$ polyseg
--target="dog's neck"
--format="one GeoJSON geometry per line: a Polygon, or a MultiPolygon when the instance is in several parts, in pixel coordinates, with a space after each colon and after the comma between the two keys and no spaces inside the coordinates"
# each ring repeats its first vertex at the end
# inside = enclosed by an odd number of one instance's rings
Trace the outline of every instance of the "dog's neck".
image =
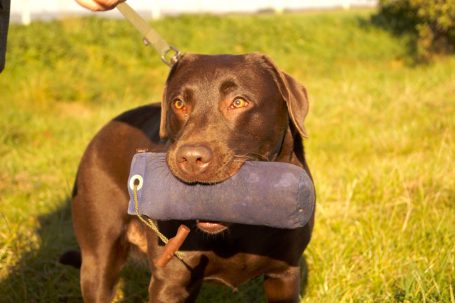
{"type": "Polygon", "coordinates": [[[301,136],[300,135],[291,123],[287,128],[284,133],[282,142],[281,147],[274,161],[281,162],[286,162],[291,163],[295,165],[303,167],[306,169],[307,167],[304,154],[304,149],[301,136]]]}

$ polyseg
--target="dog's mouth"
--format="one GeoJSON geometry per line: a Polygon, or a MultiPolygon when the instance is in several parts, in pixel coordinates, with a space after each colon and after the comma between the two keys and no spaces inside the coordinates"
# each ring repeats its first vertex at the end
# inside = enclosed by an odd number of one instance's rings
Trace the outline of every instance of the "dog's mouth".
{"type": "Polygon", "coordinates": [[[224,223],[218,222],[205,221],[201,220],[197,220],[197,227],[204,232],[208,233],[209,234],[216,234],[220,233],[224,231],[228,228],[228,225],[224,223]]]}
{"type": "MultiPolygon", "coordinates": [[[[167,162],[171,172],[176,178],[185,183],[190,184],[196,184],[211,185],[222,182],[236,174],[245,161],[237,161],[234,157],[226,159],[219,164],[211,163],[207,168],[197,173],[188,174],[185,170],[180,169],[176,160],[175,156],[168,153],[167,162]]],[[[213,235],[221,233],[228,229],[229,224],[225,223],[200,219],[195,222],[198,229],[205,233],[213,235]]]]}
{"type": "Polygon", "coordinates": [[[224,181],[236,174],[244,163],[246,160],[239,161],[234,158],[228,159],[217,165],[212,163],[207,169],[202,172],[189,174],[186,172],[181,170],[176,163],[177,163],[173,157],[168,157],[167,162],[169,168],[171,172],[174,176],[180,180],[185,183],[192,184],[206,184],[206,185],[219,183],[224,181]]]}

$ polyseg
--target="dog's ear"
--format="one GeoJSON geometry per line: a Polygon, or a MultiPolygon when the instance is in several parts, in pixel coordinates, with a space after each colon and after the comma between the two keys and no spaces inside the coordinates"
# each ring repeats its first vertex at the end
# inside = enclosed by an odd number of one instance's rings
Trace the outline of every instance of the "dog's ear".
{"type": "Polygon", "coordinates": [[[287,103],[288,111],[291,119],[296,128],[300,134],[304,138],[308,138],[307,132],[304,126],[304,120],[308,113],[309,109],[309,105],[307,92],[306,88],[289,75],[281,71],[281,75],[284,86],[282,94],[287,103]]]}
{"type": "Polygon", "coordinates": [[[166,139],[169,135],[169,133],[167,129],[167,117],[168,107],[166,95],[167,89],[167,85],[166,85],[163,92],[162,96],[161,107],[160,126],[159,135],[162,140],[166,139]]]}
{"type": "Polygon", "coordinates": [[[263,61],[272,72],[281,94],[287,105],[289,115],[292,122],[299,133],[302,137],[307,138],[308,136],[304,124],[304,120],[308,113],[309,107],[307,92],[306,88],[285,72],[280,71],[270,58],[264,55],[253,54],[256,56],[260,56],[263,61]]]}
{"type": "Polygon", "coordinates": [[[183,55],[182,55],[177,63],[174,64],[171,69],[168,75],[165,86],[163,91],[161,103],[160,129],[159,132],[160,138],[163,140],[169,137],[168,123],[167,122],[168,118],[168,114],[169,108],[167,100],[167,92],[168,84],[173,75],[178,67],[179,63],[184,57],[183,55]]]}

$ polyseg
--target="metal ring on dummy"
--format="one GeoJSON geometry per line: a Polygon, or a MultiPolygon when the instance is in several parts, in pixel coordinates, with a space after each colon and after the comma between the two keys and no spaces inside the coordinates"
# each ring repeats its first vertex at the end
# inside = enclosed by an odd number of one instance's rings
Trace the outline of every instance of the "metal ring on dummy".
{"type": "Polygon", "coordinates": [[[137,185],[137,190],[140,190],[142,188],[143,184],[143,177],[141,175],[137,174],[136,174],[132,176],[129,181],[129,186],[131,190],[134,190],[134,185],[137,185]],[[139,183],[135,184],[136,180],[139,183]]]}

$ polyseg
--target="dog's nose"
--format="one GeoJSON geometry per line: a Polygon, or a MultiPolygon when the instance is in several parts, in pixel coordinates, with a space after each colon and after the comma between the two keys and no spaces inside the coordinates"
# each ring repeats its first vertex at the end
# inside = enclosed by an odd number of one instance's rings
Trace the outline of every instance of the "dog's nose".
{"type": "Polygon", "coordinates": [[[205,171],[209,165],[212,159],[212,153],[211,149],[203,145],[182,145],[178,150],[176,155],[179,168],[185,173],[189,175],[196,175],[201,173],[205,171]]]}

